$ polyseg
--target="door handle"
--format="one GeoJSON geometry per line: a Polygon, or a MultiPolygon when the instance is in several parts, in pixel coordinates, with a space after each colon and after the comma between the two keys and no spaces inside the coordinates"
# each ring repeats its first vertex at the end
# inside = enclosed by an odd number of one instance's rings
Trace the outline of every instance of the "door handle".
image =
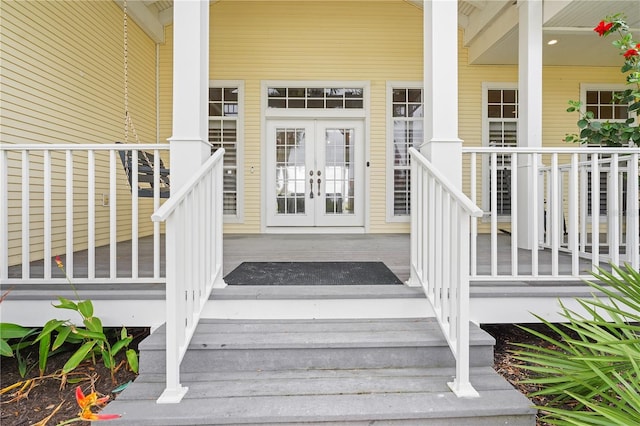
{"type": "MultiPolygon", "coordinates": [[[[320,188],[321,180],[319,177],[317,181],[318,187],[318,194],[316,195],[321,196],[320,188]]],[[[319,171],[318,173],[320,173],[319,171]]]]}
{"type": "MultiPolygon", "coordinates": [[[[309,196],[311,200],[312,199],[314,198],[313,187],[313,178],[311,178],[309,179],[310,185],[310,192],[309,196]]],[[[313,173],[312,171],[311,174],[313,173]]]]}

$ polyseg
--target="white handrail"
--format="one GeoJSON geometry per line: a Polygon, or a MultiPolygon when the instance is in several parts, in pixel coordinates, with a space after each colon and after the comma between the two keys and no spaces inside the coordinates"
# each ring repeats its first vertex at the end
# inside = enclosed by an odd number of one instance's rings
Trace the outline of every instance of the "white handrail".
{"type": "Polygon", "coordinates": [[[411,267],[410,284],[422,287],[436,314],[437,319],[456,360],[456,377],[449,385],[453,392],[460,397],[475,397],[480,396],[469,381],[469,257],[470,223],[472,217],[481,217],[483,212],[457,188],[452,185],[430,162],[415,149],[409,149],[411,161],[411,267]]]}
{"type": "Polygon", "coordinates": [[[200,170],[163,205],[152,216],[153,222],[166,222],[166,387],[156,403],[179,403],[189,388],[180,385],[180,364],[198,324],[202,310],[214,287],[225,286],[222,277],[223,184],[223,161],[224,149],[219,149],[201,166],[200,170]]]}

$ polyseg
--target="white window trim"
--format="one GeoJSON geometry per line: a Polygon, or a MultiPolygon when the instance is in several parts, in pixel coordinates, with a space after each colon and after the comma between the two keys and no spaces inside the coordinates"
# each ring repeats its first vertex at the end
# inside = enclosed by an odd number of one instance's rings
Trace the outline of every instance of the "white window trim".
{"type": "Polygon", "coordinates": [[[236,136],[237,140],[236,153],[236,215],[224,214],[223,219],[224,223],[244,223],[244,131],[244,121],[245,111],[244,96],[245,92],[243,80],[209,80],[209,88],[237,87],[238,91],[238,115],[236,121],[236,136]]]}
{"type": "MultiPolygon", "coordinates": [[[[584,83],[580,83],[580,90],[581,114],[586,114],[586,91],[622,91],[627,90],[630,86],[623,84],[612,84],[584,83]]],[[[605,212],[601,212],[598,219],[600,223],[606,223],[608,220],[608,216],[605,212]]],[[[598,120],[596,121],[623,122],[626,120],[624,119],[611,119],[609,120],[598,120]]],[[[581,162],[587,159],[586,155],[580,156],[581,162]]],[[[638,126],[638,117],[636,114],[634,124],[638,126]]],[[[589,219],[592,218],[592,214],[590,213],[585,216],[589,219]]]]}
{"type": "Polygon", "coordinates": [[[386,88],[386,183],[386,221],[389,223],[406,223],[410,222],[411,215],[395,215],[394,200],[395,195],[394,190],[394,155],[393,102],[393,89],[422,89],[424,94],[424,87],[422,81],[387,81],[386,88]]]}
{"type": "MultiPolygon", "coordinates": [[[[364,123],[365,184],[364,199],[365,207],[364,227],[350,228],[341,228],[341,232],[369,233],[370,227],[370,208],[371,204],[370,175],[370,136],[371,86],[370,81],[360,80],[353,81],[349,80],[262,80],[260,86],[260,112],[261,122],[260,143],[261,173],[260,186],[261,194],[266,194],[267,170],[266,156],[267,134],[267,119],[293,119],[297,118],[314,119],[337,119],[341,118],[362,119],[364,123]],[[268,107],[267,89],[274,86],[283,87],[309,86],[345,88],[360,88],[364,89],[363,100],[363,109],[277,109],[268,107]]],[[[261,233],[275,232],[296,233],[305,231],[294,227],[283,230],[281,228],[267,227],[267,218],[266,199],[262,196],[261,207],[261,233]]],[[[331,228],[324,227],[305,229],[310,233],[332,233],[331,228]]]]}
{"type": "MultiPolygon", "coordinates": [[[[518,82],[483,82],[482,85],[482,147],[489,147],[489,128],[488,105],[488,91],[493,89],[500,90],[518,90],[518,82]]],[[[485,155],[482,158],[482,174],[481,178],[482,194],[482,209],[486,212],[490,212],[490,198],[489,177],[489,157],[485,155]]],[[[510,222],[512,216],[498,215],[498,222],[510,222]]],[[[490,219],[489,215],[485,213],[482,220],[489,221],[490,219]]],[[[517,123],[519,118],[513,120],[517,123]]],[[[519,99],[518,97],[518,110],[519,108],[519,99]]]]}
{"type": "MultiPolygon", "coordinates": [[[[608,84],[586,83],[580,83],[580,92],[581,112],[583,115],[586,111],[586,91],[613,91],[620,92],[626,90],[630,88],[630,86],[623,84],[608,84]]],[[[609,120],[597,120],[599,121],[622,122],[626,121],[623,119],[613,119],[609,120]]],[[[635,120],[635,124],[638,124],[638,118],[636,114],[635,120]]]]}

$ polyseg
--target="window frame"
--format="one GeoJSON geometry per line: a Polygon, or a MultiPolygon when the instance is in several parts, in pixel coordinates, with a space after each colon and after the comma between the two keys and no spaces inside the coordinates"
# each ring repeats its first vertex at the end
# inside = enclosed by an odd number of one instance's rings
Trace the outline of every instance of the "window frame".
{"type": "MultiPolygon", "coordinates": [[[[516,125],[516,147],[518,142],[519,103],[518,82],[482,82],[482,138],[481,142],[483,147],[490,147],[490,122],[499,120],[491,120],[488,111],[488,92],[491,90],[516,90],[516,110],[518,113],[517,118],[511,119],[500,118],[500,122],[514,122],[516,125]]],[[[482,170],[481,174],[482,184],[481,192],[482,196],[482,209],[486,212],[482,221],[489,221],[490,203],[490,181],[489,156],[485,155],[482,158],[482,170]]],[[[511,222],[511,214],[498,214],[497,217],[498,222],[511,222]]]]}
{"type": "MultiPolygon", "coordinates": [[[[596,91],[600,92],[604,91],[619,92],[625,91],[629,88],[628,85],[611,83],[600,84],[596,83],[580,83],[580,99],[581,105],[580,110],[581,114],[585,114],[587,106],[587,91],[596,91]]],[[[605,203],[608,203],[608,181],[606,180],[600,180],[600,188],[601,206],[603,197],[604,197],[605,203]]],[[[623,122],[632,117],[635,119],[634,124],[638,126],[638,116],[633,117],[633,114],[628,112],[627,118],[613,119],[601,119],[598,117],[594,118],[595,121],[606,122],[604,121],[615,122],[623,122]]],[[[606,223],[608,219],[608,213],[600,208],[599,223],[606,223]]],[[[591,205],[589,201],[587,204],[587,211],[586,218],[592,218],[591,205]]],[[[598,147],[602,145],[587,144],[583,146],[594,147],[598,147]]],[[[588,156],[585,155],[580,158],[581,161],[587,160],[588,156]]]]}
{"type": "MultiPolygon", "coordinates": [[[[237,88],[238,92],[238,111],[237,115],[228,117],[208,116],[208,124],[210,120],[236,121],[236,163],[235,167],[236,173],[236,214],[224,214],[223,219],[224,223],[244,223],[244,124],[244,113],[245,115],[244,100],[245,95],[244,81],[240,80],[210,80],[209,85],[207,90],[211,88],[237,88]]],[[[209,96],[207,96],[207,104],[209,101],[209,96]]]]}
{"type": "MultiPolygon", "coordinates": [[[[386,213],[388,223],[409,223],[411,218],[411,214],[399,215],[395,214],[395,183],[394,181],[395,171],[394,131],[393,100],[393,91],[397,89],[418,89],[422,90],[422,104],[424,112],[424,86],[422,81],[388,81],[386,89],[386,155],[387,159],[386,164],[386,213]]],[[[423,138],[424,136],[424,113],[422,117],[423,125],[423,138]]]]}

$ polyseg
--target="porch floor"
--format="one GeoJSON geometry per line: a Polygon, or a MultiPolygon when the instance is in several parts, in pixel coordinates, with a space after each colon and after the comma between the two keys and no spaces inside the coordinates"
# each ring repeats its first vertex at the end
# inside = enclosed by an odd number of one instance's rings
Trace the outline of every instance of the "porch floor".
{"type": "MultiPolygon", "coordinates": [[[[348,300],[359,299],[358,306],[380,315],[381,309],[388,308],[387,317],[424,315],[425,299],[421,289],[399,285],[377,286],[295,286],[231,286],[213,291],[212,300],[220,305],[210,308],[211,317],[252,318],[251,313],[271,311],[274,317],[283,311],[290,312],[290,316],[305,317],[316,314],[332,316],[336,309],[334,301],[339,301],[354,315],[366,315],[363,311],[356,313],[348,300]],[[285,300],[295,301],[294,305],[281,305],[285,300]],[[401,300],[395,308],[388,302],[401,300]],[[263,301],[258,307],[255,301],[263,301]]],[[[225,234],[223,273],[228,274],[243,262],[314,261],[382,261],[403,283],[410,277],[410,236],[406,234],[225,234]]],[[[115,282],[108,278],[110,267],[108,246],[96,248],[96,277],[104,278],[89,284],[78,283],[87,273],[87,251],[74,252],[74,281],[82,298],[90,298],[100,305],[100,312],[120,312],[124,305],[130,304],[131,318],[125,321],[128,325],[157,327],[161,324],[164,310],[164,278],[153,279],[153,237],[144,237],[138,240],[140,280],[128,282],[124,277],[131,276],[131,241],[119,242],[117,248],[117,275],[121,281],[115,282]]],[[[593,291],[581,281],[555,281],[543,276],[550,274],[550,250],[540,250],[539,255],[539,273],[543,278],[524,281],[495,280],[489,277],[471,281],[471,319],[478,323],[504,323],[529,322],[534,319],[529,312],[535,312],[560,322],[558,300],[569,301],[576,297],[588,297],[593,291]]],[[[0,285],[2,291],[11,290],[7,300],[16,302],[3,305],[3,316],[15,322],[36,325],[58,314],[50,308],[55,296],[75,297],[66,282],[21,282],[21,265],[9,267],[9,281],[0,285]],[[28,309],[33,313],[24,315],[27,305],[20,306],[17,302],[26,302],[41,301],[41,315],[34,315],[31,303],[28,309]]],[[[502,276],[511,272],[510,235],[498,235],[498,271],[502,276]]],[[[490,270],[490,239],[488,235],[478,235],[478,274],[487,274],[490,270]]],[[[518,270],[526,274],[531,268],[531,251],[518,250],[518,270]]],[[[571,257],[560,252],[558,269],[563,273],[571,270],[571,257]]],[[[43,261],[31,262],[31,277],[43,277],[43,261]]],[[[113,318],[105,313],[103,321],[117,325],[124,323],[122,316],[114,313],[113,318]]],[[[58,278],[64,277],[52,258],[52,275],[58,278]]],[[[580,271],[588,271],[591,264],[582,258],[580,271]]],[[[164,277],[164,254],[160,259],[160,275],[164,277]]]]}
{"type": "MultiPolygon", "coordinates": [[[[228,274],[243,262],[286,262],[333,261],[382,261],[403,282],[409,278],[410,268],[410,234],[224,234],[224,255],[223,274],[228,274]]],[[[138,275],[142,278],[153,278],[153,237],[149,236],[138,239],[138,275]]],[[[117,243],[116,277],[130,277],[132,269],[132,245],[130,240],[117,243]]],[[[507,275],[511,270],[510,235],[499,235],[497,244],[498,260],[497,270],[500,275],[507,275]]],[[[482,234],[477,237],[478,275],[484,275],[490,272],[490,261],[491,243],[489,235],[482,234]]],[[[95,249],[96,278],[108,278],[110,271],[110,246],[102,246],[95,249]]],[[[87,250],[74,252],[73,277],[78,278],[87,278],[87,250]]],[[[518,272],[525,274],[531,274],[531,251],[520,249],[518,253],[518,272]]],[[[550,275],[550,250],[540,250],[538,254],[539,258],[539,272],[541,276],[550,275]]],[[[571,270],[571,257],[565,253],[559,253],[558,271],[565,274],[571,270]]],[[[32,278],[43,278],[44,262],[39,260],[30,263],[30,274],[32,278]]],[[[22,278],[22,264],[9,267],[8,279],[22,278]]],[[[164,234],[160,240],[161,253],[159,265],[161,277],[165,274],[164,234]]],[[[56,266],[54,259],[51,259],[52,278],[64,278],[63,274],[56,266]]],[[[580,259],[580,271],[590,270],[590,260],[580,259]]],[[[60,256],[65,263],[65,254],[60,256]]]]}

